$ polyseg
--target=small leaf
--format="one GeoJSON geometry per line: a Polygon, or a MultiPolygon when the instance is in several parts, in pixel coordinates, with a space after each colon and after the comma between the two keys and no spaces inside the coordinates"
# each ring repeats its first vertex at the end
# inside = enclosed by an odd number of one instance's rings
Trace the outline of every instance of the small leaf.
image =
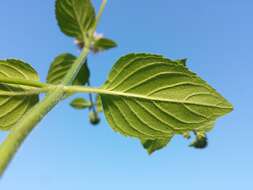
{"type": "Polygon", "coordinates": [[[103,112],[103,107],[101,98],[98,94],[96,97],[96,108],[98,112],[103,112]]]}
{"type": "Polygon", "coordinates": [[[56,0],[56,16],[58,23],[59,26],[62,32],[69,36],[74,37],[83,42],[87,35],[87,33],[93,26],[95,22],[95,11],[90,1],[91,0],[56,0]]]}
{"type": "Polygon", "coordinates": [[[91,102],[83,98],[77,98],[73,100],[70,104],[73,108],[81,110],[79,109],[85,109],[91,107],[91,102]]]}
{"type": "MultiPolygon", "coordinates": [[[[63,81],[62,80],[72,65],[76,59],[76,58],[74,55],[67,53],[57,56],[55,59],[52,63],[48,72],[47,81],[48,83],[55,84],[59,84],[63,81]]],[[[87,66],[87,63],[84,63],[75,79],[73,83],[75,85],[85,85],[87,82],[89,78],[89,70],[87,66]]]]}
{"type": "MultiPolygon", "coordinates": [[[[19,93],[28,90],[28,88],[20,85],[16,85],[0,83],[0,130],[8,130],[19,121],[24,114],[36,104],[39,100],[38,95],[23,95],[11,96],[1,95],[1,93],[8,92],[19,93]]],[[[40,81],[36,71],[29,65],[19,60],[9,59],[7,60],[0,60],[0,77],[16,79],[23,79],[27,80],[40,81]]]]}
{"type": "Polygon", "coordinates": [[[98,52],[108,50],[112,48],[118,47],[117,46],[116,42],[113,41],[113,40],[105,38],[101,38],[96,41],[95,42],[92,49],[95,53],[98,52]]]}
{"type": "Polygon", "coordinates": [[[213,127],[214,123],[217,118],[226,114],[232,111],[232,105],[203,80],[190,71],[183,65],[157,55],[147,54],[129,54],[118,61],[112,69],[110,73],[107,82],[100,88],[100,94],[106,118],[109,123],[114,130],[124,135],[134,137],[141,139],[164,139],[179,134],[184,135],[194,131],[198,133],[210,131],[213,127]]]}
{"type": "Polygon", "coordinates": [[[154,152],[163,148],[168,144],[172,137],[167,137],[169,138],[159,139],[153,139],[155,140],[145,139],[141,140],[141,142],[144,148],[147,150],[148,154],[152,154],[154,152]]]}

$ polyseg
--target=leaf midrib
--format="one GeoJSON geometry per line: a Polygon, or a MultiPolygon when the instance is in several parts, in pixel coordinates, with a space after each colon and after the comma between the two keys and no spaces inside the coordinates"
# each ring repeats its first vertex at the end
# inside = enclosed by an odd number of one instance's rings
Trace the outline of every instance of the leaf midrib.
{"type": "Polygon", "coordinates": [[[183,104],[194,105],[208,107],[214,108],[227,109],[231,110],[232,108],[232,106],[225,107],[209,104],[202,103],[198,103],[190,101],[178,100],[168,98],[166,99],[158,97],[152,97],[138,94],[128,93],[117,91],[110,91],[106,89],[96,89],[95,91],[93,90],[95,92],[102,95],[120,96],[122,96],[130,98],[134,98],[147,100],[152,101],[165,102],[172,103],[183,104]]]}
{"type": "Polygon", "coordinates": [[[85,34],[85,31],[82,25],[80,18],[79,19],[77,12],[76,11],[75,2],[74,4],[73,0],[69,1],[71,2],[73,10],[74,16],[76,17],[77,23],[80,29],[81,35],[83,39],[81,40],[84,40],[85,36],[84,32],[85,34]]]}

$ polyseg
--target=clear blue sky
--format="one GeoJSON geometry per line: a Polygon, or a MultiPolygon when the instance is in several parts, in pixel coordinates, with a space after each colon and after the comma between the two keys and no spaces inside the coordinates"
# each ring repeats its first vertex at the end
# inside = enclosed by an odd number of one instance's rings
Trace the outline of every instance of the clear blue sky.
{"type": "MultiPolygon", "coordinates": [[[[112,65],[120,56],[132,52],[149,52],[162,54],[170,58],[189,58],[188,66],[206,80],[234,104],[235,110],[229,115],[218,120],[216,127],[209,135],[210,144],[208,148],[201,151],[186,147],[190,142],[185,140],[181,137],[175,137],[168,147],[156,153],[152,156],[148,156],[137,140],[124,137],[113,132],[103,118],[100,126],[96,127],[91,126],[87,120],[86,112],[72,110],[68,105],[70,99],[55,108],[38,126],[24,144],[13,161],[0,183],[0,190],[67,190],[71,189],[80,190],[116,190],[143,189],[147,190],[162,189],[181,190],[185,189],[194,190],[202,190],[227,189],[231,190],[246,189],[253,189],[253,130],[252,126],[253,68],[252,60],[253,42],[253,0],[114,0],[110,0],[107,7],[98,30],[118,42],[120,48],[95,56],[91,55],[89,59],[92,72],[92,84],[98,86],[103,83],[112,65]]],[[[47,70],[54,57],[63,52],[78,54],[72,39],[64,36],[57,27],[54,15],[54,0],[0,0],[0,59],[15,57],[28,61],[40,74],[41,80],[45,81],[47,70]]],[[[0,141],[4,139],[7,133],[1,132],[0,141]]],[[[96,8],[100,0],[94,0],[96,8]]]]}

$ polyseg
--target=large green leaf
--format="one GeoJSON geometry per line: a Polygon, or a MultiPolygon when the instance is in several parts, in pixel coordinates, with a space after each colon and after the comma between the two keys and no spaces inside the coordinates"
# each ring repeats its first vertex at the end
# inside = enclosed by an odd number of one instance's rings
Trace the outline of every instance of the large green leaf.
{"type": "Polygon", "coordinates": [[[95,21],[95,12],[90,0],[56,0],[56,16],[58,23],[59,26],[62,32],[69,36],[74,37],[81,41],[84,41],[86,35],[90,28],[94,25],[95,21]]]}
{"type": "MultiPolygon", "coordinates": [[[[55,59],[52,63],[48,72],[47,81],[48,83],[55,84],[59,84],[63,81],[62,80],[72,65],[76,59],[76,58],[74,55],[67,53],[57,56],[55,59]]],[[[87,63],[84,63],[75,79],[73,83],[75,85],[82,85],[86,84],[89,78],[89,71],[87,65],[87,63]]]]}
{"type": "MultiPolygon", "coordinates": [[[[19,95],[28,90],[30,90],[25,87],[20,85],[15,85],[0,83],[0,130],[7,130],[11,128],[14,124],[18,122],[23,115],[32,107],[39,101],[38,95],[19,95]],[[13,94],[13,96],[3,95],[7,92],[13,94]]],[[[0,78],[22,79],[38,81],[39,79],[37,74],[35,70],[29,65],[19,60],[10,59],[8,60],[0,60],[0,78]]]]}
{"type": "Polygon", "coordinates": [[[186,136],[192,131],[196,133],[204,133],[212,129],[214,123],[217,118],[226,114],[232,110],[232,105],[204,81],[190,71],[182,64],[175,60],[175,62],[157,55],[143,54],[130,54],[120,59],[112,69],[107,81],[101,89],[101,95],[104,112],[109,123],[114,130],[124,135],[128,136],[137,137],[143,141],[150,140],[169,139],[176,134],[180,134],[186,136]]]}

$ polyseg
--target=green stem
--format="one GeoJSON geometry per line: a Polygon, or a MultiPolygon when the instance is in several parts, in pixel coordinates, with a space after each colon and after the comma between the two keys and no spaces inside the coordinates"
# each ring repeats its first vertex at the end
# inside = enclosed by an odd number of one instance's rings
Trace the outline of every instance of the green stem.
{"type": "MultiPolygon", "coordinates": [[[[79,71],[89,52],[92,39],[91,37],[86,40],[86,48],[84,48],[79,57],[74,63],[68,72],[63,80],[62,85],[56,86],[55,89],[51,90],[44,99],[44,100],[39,103],[32,108],[28,113],[24,115],[20,121],[15,125],[14,125],[9,134],[5,140],[0,147],[0,176],[2,176],[6,168],[11,161],[17,151],[26,138],[35,127],[46,114],[63,98],[65,94],[63,86],[71,84],[79,71]]],[[[104,9],[107,0],[103,0],[97,19],[96,23],[94,27],[91,31],[93,34],[96,29],[97,24],[104,9]]],[[[29,81],[21,81],[26,82],[30,85],[29,81]]],[[[45,87],[43,86],[37,86],[40,87],[45,87]]]]}
{"type": "MultiPolygon", "coordinates": [[[[18,123],[14,125],[12,129],[7,137],[0,147],[0,175],[2,175],[9,163],[12,159],[16,152],[28,135],[46,114],[63,98],[65,93],[62,85],[58,85],[53,91],[50,91],[43,101],[40,102],[31,109],[28,113],[24,115],[18,123]]],[[[63,85],[68,85],[73,81],[74,77],[78,71],[74,69],[79,69],[82,65],[88,54],[87,47],[82,52],[78,59],[76,60],[64,79],[63,85]]]]}
{"type": "Polygon", "coordinates": [[[87,86],[81,87],[83,86],[64,86],[63,88],[66,93],[74,94],[77,93],[91,93],[100,94],[102,90],[103,93],[103,90],[101,89],[87,86]]]}
{"type": "Polygon", "coordinates": [[[62,85],[71,85],[73,81],[76,77],[79,71],[86,59],[90,50],[91,40],[87,40],[86,45],[85,49],[84,47],[81,54],[80,55],[73,64],[71,68],[70,68],[68,72],[65,76],[62,82],[62,85]]]}
{"type": "Polygon", "coordinates": [[[97,24],[98,24],[101,18],[103,12],[106,4],[107,2],[107,0],[102,0],[102,3],[98,12],[96,19],[95,25],[93,29],[94,29],[93,33],[94,33],[96,28],[97,28],[97,24]]]}
{"type": "Polygon", "coordinates": [[[14,126],[5,140],[1,145],[0,148],[0,175],[2,176],[6,168],[10,162],[21,145],[32,130],[41,119],[56,105],[63,96],[64,92],[61,87],[57,87],[45,97],[45,99],[32,108],[28,113],[24,115],[20,121],[14,126]]]}

